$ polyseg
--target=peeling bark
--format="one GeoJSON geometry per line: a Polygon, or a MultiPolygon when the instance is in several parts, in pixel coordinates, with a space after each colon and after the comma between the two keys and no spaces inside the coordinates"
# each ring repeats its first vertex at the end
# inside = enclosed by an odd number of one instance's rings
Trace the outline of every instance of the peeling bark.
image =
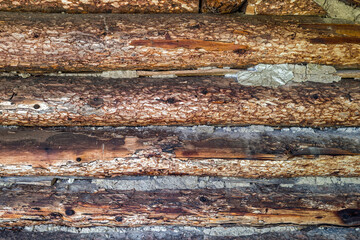
{"type": "Polygon", "coordinates": [[[215,130],[209,127],[205,133],[201,127],[196,128],[172,127],[148,127],[144,128],[125,128],[121,129],[111,128],[102,129],[80,128],[57,128],[53,129],[19,128],[4,128],[0,130],[0,176],[22,175],[85,176],[108,177],[123,175],[166,175],[229,176],[257,178],[270,177],[327,176],[360,176],[359,157],[360,151],[359,132],[347,133],[335,131],[296,132],[295,130],[252,132],[248,132],[247,128],[219,128],[215,130]]]}
{"type": "Polygon", "coordinates": [[[281,0],[283,1],[275,0],[247,0],[247,6],[245,12],[247,14],[271,15],[314,15],[325,16],[327,12],[320,6],[312,0],[281,0]]]}
{"type": "Polygon", "coordinates": [[[360,224],[359,220],[360,212],[359,208],[360,194],[352,190],[351,186],[342,186],[341,191],[336,192],[332,191],[333,185],[326,188],[303,186],[303,187],[275,185],[257,182],[252,185],[237,188],[203,189],[162,189],[154,191],[119,190],[103,189],[88,191],[92,184],[85,180],[81,185],[64,187],[56,183],[50,187],[45,186],[17,184],[0,189],[0,227],[28,226],[43,224],[50,224],[75,227],[104,226],[128,226],[132,227],[146,225],[177,225],[200,226],[239,225],[252,225],[259,226],[271,224],[327,225],[356,226],[360,224]]]}
{"type": "Polygon", "coordinates": [[[317,127],[332,126],[360,126],[360,86],[357,80],[349,80],[331,84],[313,83],[279,87],[275,89],[266,87],[242,86],[232,79],[217,77],[207,77],[164,79],[124,79],[120,81],[116,79],[57,77],[46,77],[21,79],[14,77],[2,77],[0,81],[0,125],[46,126],[125,126],[164,125],[245,125],[255,124],[277,126],[313,126],[317,127]]]}
{"type": "Polygon", "coordinates": [[[160,14],[154,15],[87,15],[8,13],[1,12],[0,17],[1,26],[0,39],[0,68],[4,71],[25,71],[37,73],[62,71],[69,72],[120,70],[157,70],[192,69],[202,67],[226,67],[239,68],[260,63],[312,63],[334,65],[338,67],[360,68],[360,29],[358,25],[344,24],[340,21],[319,18],[227,15],[201,15],[195,14],[165,15],[160,14]]]}
{"type": "Polygon", "coordinates": [[[199,9],[199,4],[198,0],[160,0],[156,1],[146,0],[109,0],[85,1],[69,0],[65,1],[57,0],[19,0],[15,1],[11,0],[0,0],[0,11],[17,11],[36,12],[59,13],[63,12],[70,13],[198,13],[199,9]]]}

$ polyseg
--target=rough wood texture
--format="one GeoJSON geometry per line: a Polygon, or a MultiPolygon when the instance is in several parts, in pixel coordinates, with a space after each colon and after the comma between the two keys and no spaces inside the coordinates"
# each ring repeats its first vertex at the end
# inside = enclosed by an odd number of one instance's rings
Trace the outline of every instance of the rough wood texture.
{"type": "Polygon", "coordinates": [[[318,15],[322,16],[326,15],[326,11],[320,6],[312,0],[280,0],[282,1],[276,0],[247,0],[247,6],[245,12],[247,14],[273,15],[318,15]]]}
{"type": "Polygon", "coordinates": [[[7,13],[1,12],[0,17],[1,26],[0,39],[0,71],[11,71],[52,72],[62,71],[67,72],[144,69],[160,70],[189,69],[201,67],[230,67],[237,68],[259,63],[313,63],[333,65],[339,67],[356,68],[360,67],[360,29],[358,25],[345,24],[341,21],[318,18],[305,18],[261,16],[190,14],[183,14],[171,16],[159,14],[155,15],[77,15],[55,14],[7,13]]]}
{"type": "Polygon", "coordinates": [[[4,77],[0,79],[0,124],[5,125],[44,126],[82,126],[86,125],[107,126],[174,125],[245,125],[254,124],[278,126],[360,126],[360,84],[355,79],[332,84],[310,83],[281,87],[273,89],[266,87],[242,86],[233,79],[217,77],[178,78],[172,79],[113,79],[91,78],[54,77],[26,78],[4,77]]]}
{"type": "Polygon", "coordinates": [[[246,0],[202,0],[201,3],[201,11],[204,13],[232,13],[238,11],[245,1],[246,0]]]}
{"type": "Polygon", "coordinates": [[[104,188],[99,188],[93,181],[85,180],[76,181],[72,180],[72,184],[66,179],[55,182],[53,186],[43,186],[19,183],[2,187],[0,191],[0,227],[28,226],[43,224],[51,224],[76,227],[107,226],[173,225],[203,226],[236,225],[251,225],[258,226],[272,224],[327,225],[352,226],[360,225],[360,195],[358,191],[358,184],[345,184],[340,185],[332,184],[322,185],[270,184],[265,180],[254,181],[249,184],[241,184],[236,187],[185,189],[162,189],[145,191],[116,189],[110,180],[104,180],[104,188]]]}
{"type": "Polygon", "coordinates": [[[9,240],[27,240],[42,239],[50,240],[67,239],[75,240],[124,239],[132,240],[147,239],[162,239],[181,240],[185,239],[198,240],[257,240],[287,240],[291,239],[314,240],[358,240],[358,237],[360,229],[355,227],[351,228],[347,227],[323,226],[285,226],[263,227],[253,227],[241,226],[235,227],[225,226],[217,227],[163,226],[148,226],[136,228],[120,227],[99,227],[77,228],[42,225],[24,228],[18,227],[1,229],[0,234],[0,239],[9,240]]]}
{"type": "Polygon", "coordinates": [[[11,0],[0,0],[0,11],[15,11],[61,13],[61,12],[72,13],[199,13],[199,4],[198,0],[159,0],[155,1],[147,0],[105,0],[87,1],[69,0],[65,1],[61,0],[19,0],[15,1],[11,0]]]}
{"type": "Polygon", "coordinates": [[[360,176],[359,156],[360,152],[360,130],[354,130],[349,132],[341,130],[330,130],[326,131],[293,129],[277,130],[272,129],[256,131],[250,128],[172,127],[148,127],[144,128],[107,128],[103,129],[79,128],[36,129],[28,128],[2,128],[0,132],[0,176],[21,175],[49,175],[62,176],[66,175],[83,176],[110,177],[121,175],[190,175],[231,176],[257,178],[266,177],[327,176],[360,176]]]}

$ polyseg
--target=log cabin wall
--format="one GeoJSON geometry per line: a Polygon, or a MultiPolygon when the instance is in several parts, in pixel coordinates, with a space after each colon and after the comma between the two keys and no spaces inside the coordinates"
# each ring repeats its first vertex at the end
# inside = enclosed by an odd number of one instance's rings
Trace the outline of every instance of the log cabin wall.
{"type": "Polygon", "coordinates": [[[359,1],[321,0],[224,0],[173,0],[169,1],[135,0],[62,1],[58,0],[0,0],[0,239],[335,239],[359,239],[360,235],[360,19],[359,1]]]}

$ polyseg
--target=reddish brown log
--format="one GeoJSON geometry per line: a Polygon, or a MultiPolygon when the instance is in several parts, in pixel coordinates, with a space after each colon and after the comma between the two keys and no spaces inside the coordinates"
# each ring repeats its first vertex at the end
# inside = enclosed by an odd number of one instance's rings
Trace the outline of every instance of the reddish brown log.
{"type": "Polygon", "coordinates": [[[87,1],[69,0],[65,1],[59,0],[0,0],[0,11],[15,11],[38,12],[46,12],[59,13],[63,12],[70,13],[199,13],[199,0],[159,0],[155,1],[147,0],[107,0],[87,1]]]}
{"type": "Polygon", "coordinates": [[[217,129],[197,127],[193,128],[146,127],[148,128],[98,129],[87,128],[83,129],[66,128],[50,129],[23,129],[5,128],[0,130],[0,176],[23,175],[87,176],[110,177],[121,175],[165,175],[230,176],[254,178],[260,178],[312,176],[360,176],[360,156],[359,131],[352,133],[337,131],[317,131],[311,132],[304,130],[274,131],[266,131],[254,132],[246,128],[221,128],[217,129]]]}
{"type": "Polygon", "coordinates": [[[359,25],[343,24],[332,24],[340,21],[317,18],[299,18],[289,17],[191,14],[185,15],[135,15],[70,15],[62,14],[0,13],[1,30],[0,35],[0,65],[1,71],[55,72],[60,71],[68,72],[141,69],[191,69],[201,67],[230,67],[237,68],[259,63],[313,63],[333,65],[340,67],[360,68],[360,29],[359,25]]]}
{"type": "Polygon", "coordinates": [[[163,79],[144,78],[119,80],[115,79],[60,77],[47,77],[22,79],[14,77],[2,77],[0,81],[0,125],[48,126],[82,126],[87,125],[106,126],[177,125],[227,125],[244,125],[255,124],[277,126],[313,126],[317,127],[332,126],[360,126],[360,86],[358,81],[344,81],[332,84],[310,83],[275,88],[247,86],[240,85],[233,79],[217,77],[206,77],[163,79]]]}
{"type": "Polygon", "coordinates": [[[329,191],[333,186],[326,188],[304,186],[300,189],[295,186],[270,185],[253,182],[254,185],[239,188],[211,189],[174,190],[139,191],[133,190],[94,189],[92,185],[86,182],[78,186],[65,188],[56,184],[52,187],[32,185],[24,185],[18,184],[12,187],[1,188],[0,209],[0,227],[28,226],[42,224],[54,224],[64,226],[82,227],[95,226],[119,226],[168,225],[211,226],[231,224],[236,225],[253,225],[258,226],[270,224],[287,224],[316,225],[325,224],[347,226],[355,226],[360,224],[359,220],[360,212],[359,208],[360,194],[348,188],[342,187],[340,192],[329,191]],[[92,189],[90,193],[88,189],[92,189]]]}
{"type": "Polygon", "coordinates": [[[246,14],[274,15],[318,15],[322,16],[326,15],[326,11],[320,6],[312,0],[280,0],[282,1],[276,0],[247,0],[246,14]]]}

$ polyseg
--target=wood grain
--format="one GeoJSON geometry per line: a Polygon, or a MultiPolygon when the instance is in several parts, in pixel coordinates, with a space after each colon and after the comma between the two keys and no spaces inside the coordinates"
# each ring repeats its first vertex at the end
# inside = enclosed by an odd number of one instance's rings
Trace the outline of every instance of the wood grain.
{"type": "Polygon", "coordinates": [[[17,184],[1,188],[0,209],[0,227],[28,226],[46,224],[77,227],[104,226],[126,226],[133,227],[147,225],[178,225],[199,226],[242,225],[264,226],[270,224],[327,225],[350,226],[356,226],[360,224],[359,220],[360,212],[359,208],[360,198],[359,193],[353,190],[349,184],[342,186],[341,191],[336,191],[336,185],[319,186],[268,184],[254,181],[253,184],[235,188],[199,189],[163,189],[146,191],[130,190],[115,190],[110,188],[96,189],[91,181],[83,180],[81,184],[77,183],[66,187],[60,183],[56,183],[52,186],[25,185],[17,184]]]}
{"type": "Polygon", "coordinates": [[[52,128],[48,129],[28,128],[0,128],[0,176],[11,176],[32,175],[113,177],[123,175],[180,175],[244,177],[251,178],[262,178],[312,176],[360,176],[359,162],[360,158],[359,132],[349,133],[339,130],[315,131],[279,130],[253,132],[249,128],[173,127],[156,127],[134,128],[118,128],[52,128]]]}
{"type": "Polygon", "coordinates": [[[40,126],[125,126],[164,125],[243,125],[255,124],[277,126],[310,126],[314,127],[337,126],[360,126],[360,86],[357,80],[349,80],[331,84],[307,83],[276,88],[249,86],[242,86],[233,79],[218,77],[202,77],[166,79],[141,78],[135,79],[118,79],[63,77],[36,77],[24,79],[17,77],[1,77],[0,82],[0,124],[5,125],[40,126]]]}
{"type": "Polygon", "coordinates": [[[19,0],[15,1],[11,0],[0,0],[0,11],[16,11],[35,12],[58,13],[64,12],[69,13],[199,13],[199,4],[198,0],[159,0],[155,1],[147,0],[137,0],[133,1],[125,0],[105,0],[87,1],[69,0],[65,1],[57,0],[19,0]]]}
{"type": "Polygon", "coordinates": [[[346,24],[342,21],[311,17],[246,16],[235,14],[218,15],[202,14],[180,14],[169,16],[165,14],[128,15],[124,14],[103,15],[99,14],[89,15],[14,13],[0,12],[1,27],[0,38],[0,71],[19,71],[36,73],[53,72],[87,72],[113,70],[159,70],[192,69],[203,67],[223,67],[240,68],[261,63],[277,64],[284,63],[313,63],[331,65],[344,68],[360,68],[360,29],[358,25],[346,24]]]}

